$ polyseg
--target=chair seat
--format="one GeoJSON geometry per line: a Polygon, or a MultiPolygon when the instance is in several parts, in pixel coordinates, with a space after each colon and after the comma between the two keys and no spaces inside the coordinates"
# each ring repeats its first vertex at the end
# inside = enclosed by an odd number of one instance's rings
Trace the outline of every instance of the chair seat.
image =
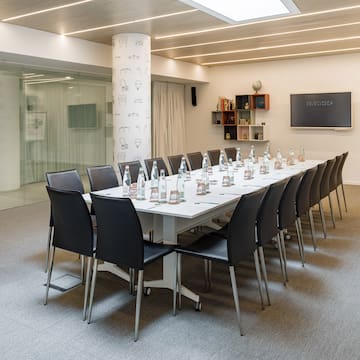
{"type": "Polygon", "coordinates": [[[228,256],[227,245],[227,240],[219,234],[215,232],[203,236],[193,243],[188,246],[184,247],[179,247],[175,249],[176,252],[194,256],[216,261],[225,263],[229,262],[228,256]]]}
{"type": "Polygon", "coordinates": [[[160,244],[152,243],[145,241],[144,244],[144,264],[148,264],[158,259],[159,258],[169,254],[173,251],[173,247],[160,244]]]}

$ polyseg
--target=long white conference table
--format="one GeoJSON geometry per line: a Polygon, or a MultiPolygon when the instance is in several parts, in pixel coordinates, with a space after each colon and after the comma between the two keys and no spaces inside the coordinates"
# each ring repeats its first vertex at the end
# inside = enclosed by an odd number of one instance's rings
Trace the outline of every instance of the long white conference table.
{"type": "MultiPolygon", "coordinates": [[[[233,172],[235,185],[222,187],[222,179],[226,172],[219,171],[218,166],[213,166],[213,174],[209,176],[210,182],[210,192],[205,195],[196,195],[197,180],[201,178],[201,170],[191,171],[191,180],[185,181],[185,201],[175,204],[150,202],[150,181],[146,181],[145,200],[132,200],[139,217],[144,234],[152,229],[154,241],[174,245],[178,244],[178,234],[201,225],[209,223],[215,218],[221,217],[229,211],[233,210],[242,195],[270,185],[278,181],[304,171],[317,165],[323,161],[307,160],[303,162],[295,161],[295,165],[287,166],[275,171],[272,161],[270,165],[270,172],[266,174],[259,174],[259,165],[255,164],[254,179],[244,180],[244,166],[233,172]]],[[[176,266],[176,255],[172,253],[163,258],[163,274],[162,279],[143,282],[145,287],[154,287],[172,289],[176,266]]],[[[129,274],[117,266],[109,263],[105,263],[99,266],[99,271],[108,271],[124,279],[129,282],[129,274]]],[[[100,195],[112,197],[122,197],[122,186],[95,192],[100,195]]],[[[199,302],[199,295],[182,285],[182,294],[197,303],[199,302]]],[[[171,190],[176,190],[177,175],[166,177],[168,195],[171,190]]],[[[85,194],[84,198],[89,204],[91,201],[89,194],[85,194]]]]}

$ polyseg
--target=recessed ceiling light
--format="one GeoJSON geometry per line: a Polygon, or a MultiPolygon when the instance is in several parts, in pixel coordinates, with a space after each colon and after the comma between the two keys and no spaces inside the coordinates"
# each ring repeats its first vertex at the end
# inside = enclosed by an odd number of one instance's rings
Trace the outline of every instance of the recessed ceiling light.
{"type": "Polygon", "coordinates": [[[231,64],[249,62],[280,59],[283,58],[290,58],[304,56],[326,55],[326,54],[330,55],[338,53],[342,53],[358,51],[360,50],[360,47],[353,47],[351,48],[347,48],[332,50],[325,50],[321,51],[307,52],[291,54],[287,54],[270,56],[260,57],[241,59],[230,60],[211,62],[203,63],[199,64],[203,66],[220,65],[231,64]]]}
{"type": "Polygon", "coordinates": [[[14,20],[21,18],[39,14],[57,10],[65,8],[80,5],[91,1],[93,0],[83,0],[81,1],[80,1],[63,5],[45,9],[33,12],[27,13],[20,15],[0,20],[4,22],[14,20]]]}
{"type": "Polygon", "coordinates": [[[31,79],[35,78],[42,77],[45,75],[43,74],[39,74],[32,73],[28,74],[23,74],[23,78],[26,79],[31,79]]]}
{"type": "Polygon", "coordinates": [[[292,43],[282,44],[280,45],[266,46],[251,48],[246,48],[234,50],[206,53],[190,55],[174,57],[176,60],[192,58],[199,57],[204,57],[218,55],[225,55],[238,53],[258,51],[264,50],[277,49],[291,47],[302,46],[307,45],[322,44],[342,41],[351,40],[357,40],[360,38],[360,34],[359,36],[354,36],[337,38],[320,40],[292,43]]]}
{"type": "Polygon", "coordinates": [[[351,26],[360,25],[360,21],[356,21],[358,22],[345,23],[333,25],[316,27],[290,31],[263,34],[261,35],[249,36],[238,38],[227,39],[207,42],[195,43],[184,45],[170,47],[164,48],[160,48],[151,50],[152,53],[173,50],[205,46],[235,42],[238,42],[248,40],[265,38],[270,37],[287,35],[294,34],[309,32],[323,30],[338,28],[351,26]]]}
{"type": "Polygon", "coordinates": [[[180,0],[180,1],[198,9],[222,20],[232,24],[256,19],[284,15],[288,15],[294,13],[299,13],[299,10],[291,0],[253,0],[249,1],[229,0],[180,0]]]}
{"type": "Polygon", "coordinates": [[[55,78],[36,79],[34,79],[24,80],[25,85],[31,85],[49,83],[58,82],[71,80],[75,79],[69,76],[65,76],[67,77],[55,78]]]}
{"type": "Polygon", "coordinates": [[[116,27],[143,22],[148,21],[174,16],[186,14],[198,11],[197,9],[192,9],[190,10],[189,10],[178,12],[159,15],[151,17],[138,19],[121,23],[111,24],[98,27],[90,28],[61,34],[66,36],[71,35],[88,32],[99,30],[116,27]]]}

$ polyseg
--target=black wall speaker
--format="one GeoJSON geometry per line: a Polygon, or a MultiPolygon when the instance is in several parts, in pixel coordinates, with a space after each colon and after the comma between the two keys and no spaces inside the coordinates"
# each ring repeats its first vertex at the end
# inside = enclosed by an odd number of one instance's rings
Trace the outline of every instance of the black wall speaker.
{"type": "Polygon", "coordinates": [[[191,87],[191,95],[192,105],[195,106],[197,105],[196,91],[196,87],[191,87]]]}

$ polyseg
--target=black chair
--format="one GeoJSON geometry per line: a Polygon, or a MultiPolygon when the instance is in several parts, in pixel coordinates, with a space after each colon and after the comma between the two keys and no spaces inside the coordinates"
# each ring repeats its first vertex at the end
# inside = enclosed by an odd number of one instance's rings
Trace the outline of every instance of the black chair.
{"type": "MultiPolygon", "coordinates": [[[[296,224],[296,228],[297,238],[300,256],[303,267],[304,265],[304,259],[302,239],[297,225],[296,218],[296,194],[303,174],[300,173],[291,177],[286,186],[281,197],[278,209],[278,227],[280,231],[280,237],[285,265],[287,261],[285,244],[284,233],[288,228],[294,224],[296,224]]],[[[287,271],[286,274],[287,277],[287,271]]]]}
{"type": "Polygon", "coordinates": [[[338,170],[337,179],[337,189],[340,185],[341,186],[343,197],[345,209],[346,213],[347,211],[347,206],[344,189],[343,182],[343,178],[342,174],[344,165],[349,153],[350,152],[346,152],[341,155],[342,157],[342,159],[338,170]]]}
{"type": "Polygon", "coordinates": [[[214,149],[216,150],[208,150],[208,154],[210,162],[212,166],[218,165],[219,163],[220,150],[218,149],[214,149]]]}
{"type": "MultiPolygon", "coordinates": [[[[263,306],[263,299],[261,287],[261,275],[259,261],[255,239],[255,223],[258,211],[266,190],[266,188],[252,193],[242,195],[235,209],[227,229],[227,233],[224,237],[222,232],[215,232],[204,235],[192,244],[186,247],[179,247],[175,249],[178,255],[179,270],[178,276],[179,302],[181,302],[181,254],[197,257],[210,261],[214,261],[226,264],[229,268],[232,287],[237,319],[241,335],[243,334],[241,325],[239,301],[235,273],[235,267],[242,261],[254,257],[259,290],[262,304],[263,306]]],[[[174,312],[176,307],[176,297],[174,297],[174,312]]],[[[201,309],[201,304],[199,303],[196,308],[201,309]]]]}
{"type": "Polygon", "coordinates": [[[325,162],[323,163],[322,163],[317,166],[317,170],[313,179],[310,190],[309,216],[309,220],[313,222],[312,208],[316,205],[318,205],[322,226],[324,237],[325,239],[326,237],[326,226],[322,204],[320,200],[321,200],[320,193],[320,189],[321,183],[326,166],[326,162],[325,162]]]}
{"type": "Polygon", "coordinates": [[[48,296],[55,255],[55,249],[58,248],[82,255],[88,258],[87,272],[86,276],[83,312],[83,320],[86,319],[87,302],[90,278],[90,272],[96,237],[93,229],[91,217],[87,205],[84,200],[81,193],[77,191],[68,191],[58,190],[47,186],[47,190],[50,200],[54,227],[54,231],[52,241],[52,249],[50,257],[50,264],[47,281],[44,305],[48,303],[48,296]]]}
{"type": "MultiPolygon", "coordinates": [[[[182,154],[178,154],[180,155],[176,155],[168,156],[168,161],[173,175],[177,174],[181,164],[181,161],[184,155],[182,154]]],[[[187,161],[186,163],[189,170],[190,168],[187,161]]]]}
{"type": "Polygon", "coordinates": [[[335,191],[336,194],[338,207],[339,211],[339,216],[341,220],[342,218],[342,214],[339,195],[337,190],[338,182],[338,174],[342,159],[342,155],[339,155],[335,157],[335,163],[332,169],[332,171],[330,175],[329,184],[329,188],[330,194],[335,191]]]}
{"type": "Polygon", "coordinates": [[[329,202],[331,218],[332,220],[333,226],[335,229],[335,221],[330,193],[330,180],[332,172],[332,170],[335,164],[336,160],[334,157],[333,159],[331,159],[327,160],[326,165],[321,182],[320,187],[320,196],[321,200],[322,200],[327,197],[329,202]]]}
{"type": "MultiPolygon", "coordinates": [[[[88,322],[91,322],[92,309],[96,278],[98,264],[98,260],[102,260],[114,264],[131,268],[138,271],[135,326],[135,342],[138,338],[141,301],[143,290],[143,272],[144,266],[170,253],[174,250],[170,247],[159,244],[144,242],[141,225],[135,209],[130,199],[126,198],[112,198],[100,196],[91,193],[91,197],[97,218],[97,244],[93,269],[93,274],[91,286],[89,315],[88,322]]],[[[176,278],[174,278],[174,292],[176,297],[176,278]]]]}
{"type": "Polygon", "coordinates": [[[201,153],[202,152],[193,152],[191,153],[187,153],[187,158],[188,158],[191,169],[192,170],[194,170],[202,168],[202,163],[203,157],[201,153]]]}
{"type": "Polygon", "coordinates": [[[142,166],[139,160],[135,160],[135,161],[126,162],[118,163],[119,168],[122,179],[123,178],[126,166],[129,166],[129,170],[131,179],[132,184],[133,183],[137,182],[140,166],[141,168],[142,166]]]}
{"type": "Polygon", "coordinates": [[[282,250],[280,237],[279,235],[280,231],[278,227],[278,211],[280,200],[288,180],[287,178],[270,185],[268,190],[266,193],[257,216],[256,226],[257,232],[257,244],[259,252],[261,268],[262,267],[268,303],[270,306],[270,300],[267,282],[267,274],[265,265],[264,252],[263,247],[273,242],[274,237],[276,239],[279,255],[281,271],[283,276],[284,284],[286,284],[286,270],[282,250]]]}
{"type": "MultiPolygon", "coordinates": [[[[47,172],[45,175],[47,185],[58,190],[62,190],[77,191],[84,194],[84,188],[80,177],[76,169],[70,169],[68,170],[52,172],[47,172]]],[[[50,216],[48,237],[46,253],[45,272],[48,270],[50,250],[52,242],[53,230],[53,220],[51,210],[50,212],[50,216]]]]}
{"type": "Polygon", "coordinates": [[[162,168],[165,172],[165,176],[168,176],[169,174],[167,167],[163,158],[162,157],[158,157],[158,158],[145,159],[144,161],[146,169],[148,175],[148,179],[152,178],[151,177],[151,172],[154,160],[155,162],[156,160],[159,173],[162,168]]]}
{"type": "MultiPolygon", "coordinates": [[[[305,171],[298,188],[296,196],[296,218],[297,224],[301,237],[301,243],[304,244],[303,234],[301,220],[301,216],[305,215],[309,216],[310,202],[310,198],[311,186],[318,167],[314,167],[305,171]]],[[[311,233],[313,244],[314,250],[316,250],[316,246],[314,232],[314,226],[311,216],[310,218],[310,223],[311,233]]],[[[304,248],[303,253],[304,255],[304,248]]]]}
{"type": "Polygon", "coordinates": [[[120,186],[114,169],[111,165],[103,165],[99,166],[91,167],[87,168],[87,172],[89,180],[90,186],[90,191],[97,191],[101,190],[115,187],[120,186]]]}
{"type": "Polygon", "coordinates": [[[234,162],[236,159],[236,153],[237,151],[235,147],[232,147],[228,148],[224,148],[224,150],[226,154],[226,156],[229,162],[229,159],[232,159],[234,162]]]}

